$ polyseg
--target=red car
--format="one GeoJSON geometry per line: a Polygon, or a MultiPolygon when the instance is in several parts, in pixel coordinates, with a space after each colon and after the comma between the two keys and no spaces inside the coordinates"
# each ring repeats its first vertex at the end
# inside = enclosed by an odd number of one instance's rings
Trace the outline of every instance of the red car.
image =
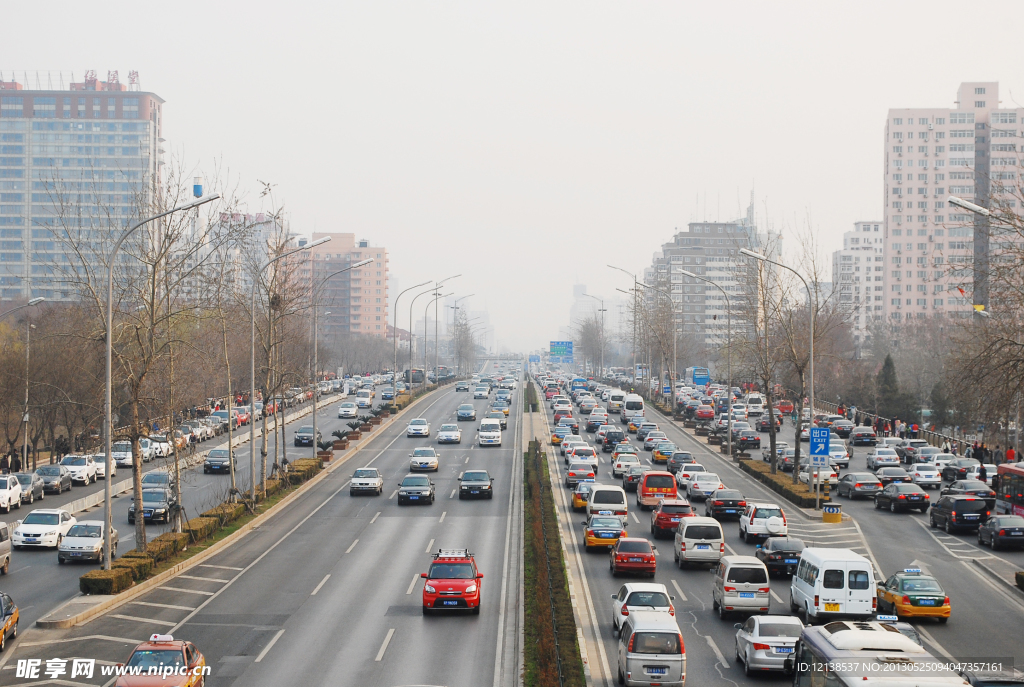
{"type": "Polygon", "coordinates": [[[707,405],[700,405],[695,412],[695,418],[698,420],[713,420],[715,415],[713,406],[707,405]]]}
{"type": "Polygon", "coordinates": [[[465,549],[439,549],[428,572],[420,574],[425,580],[423,591],[422,613],[426,616],[436,609],[472,610],[473,614],[479,614],[481,599],[481,591],[483,574],[478,571],[473,554],[465,549]]]}
{"type": "Polygon", "coordinates": [[[651,533],[656,538],[663,534],[670,535],[676,530],[681,519],[687,517],[694,517],[696,514],[688,501],[684,499],[668,499],[660,501],[654,508],[651,517],[651,533]]]}
{"type": "Polygon", "coordinates": [[[553,421],[557,425],[561,419],[566,418],[572,419],[571,410],[562,408],[564,409],[559,409],[554,412],[553,421]]]}
{"type": "Polygon", "coordinates": [[[656,560],[653,548],[648,539],[635,537],[620,538],[610,552],[610,569],[614,577],[621,572],[645,573],[653,577],[656,571],[656,560]]]}
{"type": "Polygon", "coordinates": [[[545,400],[550,401],[553,397],[559,393],[558,389],[555,387],[549,387],[544,391],[545,396],[545,400]]]}

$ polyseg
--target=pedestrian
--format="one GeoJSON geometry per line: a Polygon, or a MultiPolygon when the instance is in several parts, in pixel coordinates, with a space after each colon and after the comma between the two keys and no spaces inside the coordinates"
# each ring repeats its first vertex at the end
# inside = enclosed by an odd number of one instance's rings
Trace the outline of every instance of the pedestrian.
{"type": "Polygon", "coordinates": [[[967,458],[972,458],[974,455],[974,446],[972,445],[968,446],[964,453],[964,457],[967,458]]]}
{"type": "Polygon", "coordinates": [[[978,479],[983,482],[987,483],[987,471],[984,463],[979,468],[978,475],[978,479]]]}
{"type": "Polygon", "coordinates": [[[1005,461],[1008,465],[1016,462],[1016,452],[1013,446],[1007,448],[1005,455],[1005,461]]]}
{"type": "Polygon", "coordinates": [[[1004,454],[1000,447],[1000,445],[996,445],[995,449],[992,454],[992,464],[999,466],[1003,462],[1004,458],[1004,454]]]}
{"type": "Polygon", "coordinates": [[[951,449],[949,440],[945,439],[941,447],[942,452],[945,453],[951,453],[951,449]]]}
{"type": "Polygon", "coordinates": [[[15,453],[12,463],[12,472],[16,473],[21,471],[22,465],[20,457],[15,453]]]}
{"type": "Polygon", "coordinates": [[[988,450],[985,444],[981,443],[974,457],[982,463],[984,463],[988,457],[988,450]]]}

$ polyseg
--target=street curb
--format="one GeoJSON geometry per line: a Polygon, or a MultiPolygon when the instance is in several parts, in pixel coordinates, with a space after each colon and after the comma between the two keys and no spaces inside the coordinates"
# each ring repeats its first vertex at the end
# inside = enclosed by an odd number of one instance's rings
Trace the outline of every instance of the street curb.
{"type": "Polygon", "coordinates": [[[1015,596],[1018,601],[1024,601],[1024,591],[1008,581],[987,565],[975,557],[972,562],[991,578],[1000,583],[1012,592],[1012,596],[1015,596]]]}
{"type": "MultiPolygon", "coordinates": [[[[333,461],[316,475],[267,511],[204,551],[169,569],[132,587],[124,592],[101,602],[89,609],[60,620],[46,620],[47,617],[57,614],[62,608],[80,601],[83,593],[71,599],[36,621],[35,626],[44,629],[64,629],[83,624],[107,611],[128,603],[177,575],[220,553],[238,541],[255,528],[284,509],[301,496],[332,474],[335,470],[361,451],[370,441],[353,448],[337,461],[333,461]]],[[[396,419],[445,387],[440,387],[421,397],[389,419],[396,419]]]]}

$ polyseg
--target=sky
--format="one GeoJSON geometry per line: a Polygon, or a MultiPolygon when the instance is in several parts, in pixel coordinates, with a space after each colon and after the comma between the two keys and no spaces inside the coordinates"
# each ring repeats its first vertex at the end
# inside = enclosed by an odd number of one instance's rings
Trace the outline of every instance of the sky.
{"type": "Polygon", "coordinates": [[[639,274],[659,247],[692,220],[731,220],[743,214],[753,191],[758,222],[788,236],[789,259],[799,268],[794,244],[809,234],[825,259],[856,221],[882,219],[883,126],[889,107],[948,107],[961,81],[999,81],[1004,106],[1024,103],[1024,55],[1019,48],[1024,2],[906,2],[390,2],[210,2],[141,3],[110,0],[95,6],[57,1],[5,5],[0,53],[0,75],[70,72],[80,81],[85,70],[139,72],[142,89],[162,96],[168,150],[199,169],[228,168],[254,211],[260,209],[260,181],[271,183],[296,232],[347,231],[389,248],[392,274],[404,286],[461,273],[450,285],[455,294],[476,294],[462,305],[489,312],[499,345],[520,353],[546,346],[568,322],[573,283],[611,300],[629,278],[606,267],[609,262],[639,274]]]}

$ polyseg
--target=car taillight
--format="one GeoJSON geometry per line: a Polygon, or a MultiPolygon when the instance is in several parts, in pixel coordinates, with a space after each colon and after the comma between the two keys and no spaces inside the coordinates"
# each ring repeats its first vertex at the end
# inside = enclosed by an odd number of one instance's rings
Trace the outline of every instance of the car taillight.
{"type": "Polygon", "coordinates": [[[874,612],[877,608],[877,597],[873,596],[872,599],[872,611],[874,612]]]}
{"type": "Polygon", "coordinates": [[[720,544],[720,552],[724,554],[725,550],[724,542],[720,544]]]}
{"type": "Polygon", "coordinates": [[[629,612],[627,606],[623,605],[620,612],[622,616],[628,616],[629,612]]]}
{"type": "Polygon", "coordinates": [[[763,588],[759,588],[758,591],[760,593],[769,593],[770,591],[770,587],[765,587],[763,588]]]}
{"type": "Polygon", "coordinates": [[[854,486],[856,488],[861,488],[863,485],[860,483],[855,483],[854,486]]]}
{"type": "Polygon", "coordinates": [[[986,511],[985,514],[986,517],[989,517],[990,515],[990,511],[986,511]]]}
{"type": "Polygon", "coordinates": [[[588,473],[588,478],[592,478],[594,477],[594,473],[590,472],[592,473],[588,473]]]}
{"type": "Polygon", "coordinates": [[[623,529],[620,533],[621,538],[622,537],[626,537],[627,536],[627,532],[624,530],[623,529]]]}
{"type": "Polygon", "coordinates": [[[767,651],[771,648],[769,645],[761,643],[753,643],[753,650],[760,650],[767,651]]]}
{"type": "Polygon", "coordinates": [[[685,542],[681,542],[680,545],[680,551],[681,553],[686,551],[686,546],[685,542]]]}
{"type": "Polygon", "coordinates": [[[744,507],[746,506],[746,502],[744,501],[739,501],[737,505],[739,507],[744,507]]]}
{"type": "Polygon", "coordinates": [[[627,653],[631,653],[632,652],[635,639],[638,633],[633,633],[633,634],[630,639],[627,649],[627,653]]]}
{"type": "Polygon", "coordinates": [[[724,505],[724,502],[720,500],[717,500],[713,502],[713,505],[719,506],[724,505]]]}
{"type": "Polygon", "coordinates": [[[724,586],[724,591],[728,592],[732,591],[736,591],[736,588],[734,587],[728,586],[724,586]]]}
{"type": "Polygon", "coordinates": [[[814,600],[814,606],[817,607],[819,606],[819,596],[817,595],[815,595],[814,600]]]}
{"type": "Polygon", "coordinates": [[[594,532],[591,528],[586,531],[586,535],[589,536],[594,536],[594,532]]]}
{"type": "Polygon", "coordinates": [[[999,536],[1004,536],[1006,535],[1006,531],[1005,529],[1001,529],[998,533],[999,536]]]}
{"type": "Polygon", "coordinates": [[[958,514],[954,511],[952,511],[951,514],[951,518],[954,522],[956,519],[956,515],[958,514]]]}
{"type": "Polygon", "coordinates": [[[910,605],[911,603],[909,596],[905,595],[901,598],[901,602],[905,605],[910,605]]]}
{"type": "Polygon", "coordinates": [[[900,494],[898,497],[898,499],[906,499],[906,496],[904,494],[900,494]]]}
{"type": "Polygon", "coordinates": [[[784,513],[785,512],[782,512],[780,511],[782,515],[783,523],[785,526],[787,523],[786,517],[784,513]]]}
{"type": "Polygon", "coordinates": [[[669,611],[670,615],[674,616],[675,612],[674,606],[670,604],[669,609],[669,611]]]}
{"type": "Polygon", "coordinates": [[[943,603],[943,605],[950,605],[950,600],[948,596],[945,596],[943,603]]]}

